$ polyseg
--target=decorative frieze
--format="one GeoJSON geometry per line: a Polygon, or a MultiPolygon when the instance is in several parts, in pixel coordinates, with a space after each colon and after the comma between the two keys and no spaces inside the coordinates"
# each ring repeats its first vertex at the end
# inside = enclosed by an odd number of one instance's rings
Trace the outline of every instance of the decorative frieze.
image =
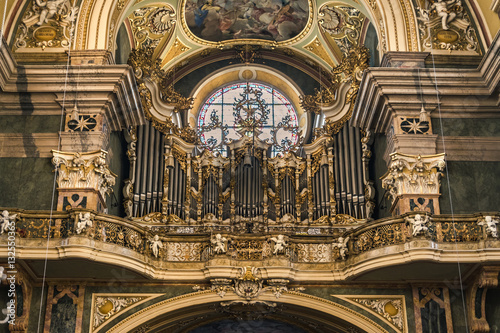
{"type": "Polygon", "coordinates": [[[116,175],[110,171],[106,161],[107,152],[100,150],[95,152],[85,153],[69,153],[52,150],[53,156],[52,162],[55,166],[57,174],[57,182],[59,195],[58,204],[58,210],[66,210],[68,207],[73,208],[78,207],[92,209],[99,211],[106,211],[105,195],[112,192],[112,187],[115,183],[116,175]]]}
{"type": "Polygon", "coordinates": [[[409,211],[418,211],[423,210],[433,214],[439,213],[438,199],[440,195],[440,179],[445,166],[444,154],[425,156],[408,155],[399,153],[394,153],[390,155],[391,159],[388,172],[382,178],[382,185],[384,189],[388,190],[393,204],[392,209],[393,215],[399,215],[409,211]],[[422,205],[427,202],[426,206],[422,205]]]}

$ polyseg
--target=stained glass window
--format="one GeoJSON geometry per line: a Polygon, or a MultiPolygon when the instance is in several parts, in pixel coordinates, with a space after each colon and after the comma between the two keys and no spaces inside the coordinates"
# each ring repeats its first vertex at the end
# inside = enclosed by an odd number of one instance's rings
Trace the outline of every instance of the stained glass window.
{"type": "Polygon", "coordinates": [[[221,88],[209,96],[201,108],[198,118],[198,130],[200,138],[201,146],[214,152],[226,155],[226,145],[239,139],[244,135],[257,138],[272,144],[272,155],[274,156],[282,154],[297,147],[300,141],[301,134],[298,127],[297,113],[287,97],[272,87],[258,83],[238,83],[221,88]]]}

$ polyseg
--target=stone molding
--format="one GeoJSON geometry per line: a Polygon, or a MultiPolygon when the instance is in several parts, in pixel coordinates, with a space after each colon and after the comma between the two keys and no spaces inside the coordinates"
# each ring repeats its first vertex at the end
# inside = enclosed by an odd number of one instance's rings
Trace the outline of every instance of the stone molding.
{"type": "Polygon", "coordinates": [[[58,137],[57,133],[35,133],[31,134],[13,133],[0,133],[0,157],[17,158],[31,157],[48,158],[52,158],[52,150],[58,146],[58,137]]]}
{"type": "MultiPolygon", "coordinates": [[[[0,45],[0,87],[2,91],[1,100],[19,95],[20,83],[26,87],[33,99],[40,95],[54,94],[49,103],[45,102],[44,108],[52,114],[64,104],[67,112],[77,103],[80,113],[89,114],[103,114],[106,118],[106,123],[110,130],[117,131],[133,126],[142,125],[145,121],[132,67],[125,65],[108,65],[104,59],[101,65],[91,64],[80,66],[71,66],[67,69],[66,65],[28,65],[22,66],[22,73],[3,39],[0,45]],[[63,95],[66,90],[66,96],[63,104],[63,95]],[[68,84],[64,85],[67,77],[68,84]]],[[[14,109],[18,108],[22,112],[22,105],[13,102],[10,107],[10,113],[14,113],[14,109]]]]}
{"type": "Polygon", "coordinates": [[[495,38],[490,48],[477,69],[438,68],[435,70],[431,68],[370,68],[365,71],[360,87],[357,100],[353,110],[352,125],[382,133],[387,132],[392,124],[394,114],[418,115],[423,103],[427,111],[433,110],[439,105],[443,117],[469,117],[486,118],[497,117],[500,100],[495,92],[498,86],[500,74],[500,32],[495,38]],[[439,101],[436,92],[436,79],[439,92],[439,101]]]}
{"type": "Polygon", "coordinates": [[[500,137],[466,137],[446,136],[437,140],[437,151],[444,151],[446,147],[447,161],[500,161],[500,137]]]}

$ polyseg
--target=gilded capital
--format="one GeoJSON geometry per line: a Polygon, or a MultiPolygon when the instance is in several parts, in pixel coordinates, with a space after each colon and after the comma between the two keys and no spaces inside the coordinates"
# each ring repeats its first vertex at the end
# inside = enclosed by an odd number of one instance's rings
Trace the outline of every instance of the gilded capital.
{"type": "Polygon", "coordinates": [[[52,162],[55,166],[57,174],[57,184],[59,189],[89,189],[100,193],[101,197],[104,198],[106,193],[112,192],[112,187],[115,183],[116,175],[111,172],[106,162],[106,158],[107,152],[102,150],[85,153],[73,153],[63,152],[52,150],[53,155],[52,162]]]}

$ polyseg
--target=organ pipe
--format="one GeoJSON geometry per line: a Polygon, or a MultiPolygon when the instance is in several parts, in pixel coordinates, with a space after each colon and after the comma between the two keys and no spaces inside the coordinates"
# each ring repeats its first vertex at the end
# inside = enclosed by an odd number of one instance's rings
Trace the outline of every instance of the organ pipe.
{"type": "Polygon", "coordinates": [[[219,164],[211,166],[207,159],[201,167],[201,155],[192,157],[190,148],[159,132],[150,124],[138,127],[137,134],[136,157],[131,165],[131,178],[134,182],[130,198],[132,217],[139,217],[155,212],[162,212],[176,215],[182,219],[188,220],[192,218],[201,223],[207,214],[212,214],[220,221],[228,215],[232,220],[238,215],[243,218],[266,217],[269,212],[268,199],[268,188],[274,188],[276,192],[270,217],[278,221],[288,213],[298,220],[307,218],[310,224],[325,216],[332,217],[336,214],[348,214],[358,218],[367,218],[364,190],[367,183],[365,148],[361,149],[361,135],[359,129],[345,125],[339,132],[323,143],[304,148],[305,156],[267,157],[265,150],[257,150],[259,157],[250,155],[251,165],[245,166],[241,158],[235,159],[242,153],[230,150],[230,159],[219,156],[210,157],[210,161],[217,160],[219,164]],[[198,165],[201,170],[193,172],[193,165],[198,165]],[[193,176],[198,178],[197,182],[190,183],[193,176]],[[212,172],[207,176],[202,176],[203,172],[212,172]],[[229,207],[230,211],[224,212],[223,207],[229,207]],[[297,199],[302,193],[304,201],[297,199]],[[196,198],[196,202],[191,205],[192,198],[196,198]],[[168,182],[163,183],[165,176],[168,182]],[[269,169],[272,175],[268,176],[269,169]]]}

